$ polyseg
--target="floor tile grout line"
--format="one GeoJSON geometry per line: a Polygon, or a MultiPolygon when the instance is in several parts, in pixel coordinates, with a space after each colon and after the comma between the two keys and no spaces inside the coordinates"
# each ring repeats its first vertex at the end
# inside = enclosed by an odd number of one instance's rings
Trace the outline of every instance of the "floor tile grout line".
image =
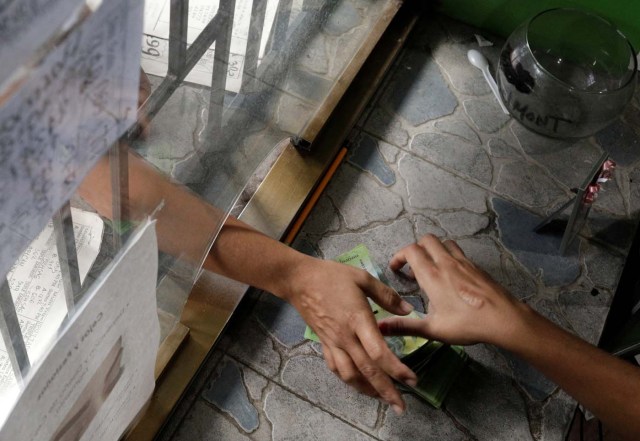
{"type": "MultiPolygon", "coordinates": [[[[448,168],[429,159],[420,156],[412,152],[408,146],[399,146],[390,141],[383,138],[378,134],[372,132],[363,125],[360,129],[360,133],[391,145],[401,151],[410,154],[414,157],[421,159],[441,169],[457,176],[465,181],[485,189],[506,199],[510,197],[501,195],[491,188],[494,185],[488,185],[481,182],[470,176],[466,176],[457,170],[448,168]]],[[[501,130],[508,130],[513,136],[517,144],[518,152],[524,161],[530,165],[536,167],[542,171],[547,178],[551,179],[560,191],[569,197],[573,194],[569,193],[570,186],[566,183],[562,181],[545,165],[526,152],[523,148],[521,142],[512,130],[512,124],[507,123],[501,130]]],[[[598,207],[598,210],[616,217],[628,217],[627,207],[628,203],[627,199],[622,195],[625,213],[621,213],[598,207]]],[[[491,161],[492,173],[492,184],[497,177],[495,172],[496,168],[491,161]]],[[[481,144],[476,147],[482,147],[486,152],[485,143],[483,137],[479,135],[481,144]]],[[[602,150],[601,146],[589,139],[589,144],[602,150]]],[[[530,211],[531,207],[518,200],[517,205],[526,206],[530,211]]],[[[442,134],[439,132],[424,132],[427,133],[442,134]]],[[[440,119],[445,119],[451,116],[451,114],[440,119]]],[[[498,135],[496,133],[484,135],[498,135]]],[[[625,170],[626,174],[631,170],[625,170]]],[[[582,236],[588,239],[588,236],[582,236]]],[[[453,134],[449,136],[457,136],[453,134]]]]}
{"type": "MultiPolygon", "coordinates": [[[[231,355],[227,355],[228,358],[232,359],[237,363],[251,370],[255,373],[261,376],[285,390],[293,395],[325,413],[328,414],[353,428],[378,441],[386,441],[381,439],[376,435],[369,433],[345,419],[344,417],[337,415],[330,410],[320,406],[316,403],[312,402],[309,398],[304,396],[290,388],[290,387],[283,384],[278,377],[280,373],[276,374],[276,378],[270,378],[264,375],[243,361],[231,355]]],[[[381,403],[379,403],[377,408],[380,408],[381,403]]],[[[375,427],[371,430],[376,430],[375,427]]]]}
{"type": "MultiPolygon", "coordinates": [[[[180,417],[171,431],[171,433],[164,433],[169,424],[167,424],[175,419],[178,407],[175,408],[169,418],[167,418],[165,427],[161,429],[159,440],[172,440],[184,422],[187,416],[190,415],[197,402],[202,399],[201,396],[204,389],[208,386],[210,377],[216,370],[220,362],[224,356],[224,352],[221,351],[221,354],[211,367],[204,368],[193,377],[196,378],[200,375],[203,374],[205,369],[209,370],[209,374],[206,379],[202,380],[202,384],[198,385],[198,380],[194,381],[192,385],[188,387],[180,401],[178,406],[189,396],[191,391],[189,390],[192,386],[196,388],[193,392],[193,397],[186,410],[180,417]]],[[[213,350],[210,354],[212,358],[216,356],[213,350]]]]}
{"type": "Polygon", "coordinates": [[[489,192],[503,199],[509,200],[514,203],[523,207],[530,211],[532,207],[526,205],[524,202],[515,200],[509,196],[500,194],[495,190],[485,184],[482,183],[469,176],[462,175],[460,171],[448,168],[429,159],[420,156],[410,150],[403,148],[398,148],[403,152],[415,158],[428,163],[466,182],[489,192]]]}

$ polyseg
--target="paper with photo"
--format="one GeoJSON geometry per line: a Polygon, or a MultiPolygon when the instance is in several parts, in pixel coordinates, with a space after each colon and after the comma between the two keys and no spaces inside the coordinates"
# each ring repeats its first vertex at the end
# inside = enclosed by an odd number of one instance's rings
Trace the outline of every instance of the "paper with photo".
{"type": "Polygon", "coordinates": [[[92,440],[117,441],[152,394],[154,387],[154,370],[159,340],[159,330],[155,293],[158,251],[154,222],[147,222],[136,230],[116,258],[99,277],[78,307],[73,319],[62,331],[55,345],[32,371],[16,404],[0,430],[0,440],[26,439],[34,441],[92,440]]]}
{"type": "MultiPolygon", "coordinates": [[[[56,336],[60,326],[67,314],[65,299],[57,253],[56,238],[51,221],[32,243],[25,250],[11,269],[7,277],[31,364],[40,359],[52,341],[56,336]]],[[[99,252],[105,224],[97,214],[72,208],[72,213],[80,279],[84,281],[99,252]]],[[[18,385],[4,343],[0,338],[0,422],[9,410],[18,392],[18,385]]]]}

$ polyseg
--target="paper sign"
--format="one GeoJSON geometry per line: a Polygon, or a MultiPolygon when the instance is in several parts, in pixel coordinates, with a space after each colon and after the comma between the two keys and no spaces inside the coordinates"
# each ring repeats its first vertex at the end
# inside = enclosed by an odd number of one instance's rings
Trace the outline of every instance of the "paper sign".
{"type": "Polygon", "coordinates": [[[84,4],[84,0],[2,0],[0,4],[0,61],[0,87],[21,66],[31,57],[35,57],[37,51],[60,31],[74,11],[78,10],[80,6],[84,4]]]}
{"type": "Polygon", "coordinates": [[[0,431],[0,440],[62,441],[88,440],[117,441],[152,394],[154,387],[154,369],[160,334],[156,308],[155,290],[157,273],[157,244],[154,223],[148,222],[134,233],[124,248],[94,284],[79,307],[71,323],[64,329],[55,345],[32,371],[17,403],[0,431]]]}
{"type": "MultiPolygon", "coordinates": [[[[8,274],[8,280],[23,336],[29,357],[32,363],[38,361],[56,336],[59,328],[67,313],[67,309],[58,260],[55,233],[51,221],[23,253],[8,274]]],[[[104,226],[102,219],[96,214],[79,210],[72,209],[72,213],[80,279],[84,280],[99,252],[104,226]]],[[[0,421],[4,420],[7,412],[11,409],[18,391],[18,385],[3,340],[0,338],[0,421]]]]}
{"type": "Polygon", "coordinates": [[[0,239],[0,279],[4,277],[17,257],[44,227],[52,216],[73,194],[84,177],[111,145],[135,120],[138,94],[140,43],[142,20],[142,2],[131,0],[112,0],[104,2],[80,27],[74,29],[59,46],[50,52],[17,92],[0,109],[0,239]]]}

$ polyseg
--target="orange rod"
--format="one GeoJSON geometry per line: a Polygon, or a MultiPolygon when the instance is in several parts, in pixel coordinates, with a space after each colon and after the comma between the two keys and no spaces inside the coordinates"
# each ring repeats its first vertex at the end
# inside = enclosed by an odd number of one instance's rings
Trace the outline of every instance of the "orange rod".
{"type": "Polygon", "coordinates": [[[290,245],[297,235],[326,187],[337,170],[338,167],[344,158],[348,150],[343,146],[330,165],[327,171],[315,189],[291,227],[284,240],[285,244],[290,245]]]}

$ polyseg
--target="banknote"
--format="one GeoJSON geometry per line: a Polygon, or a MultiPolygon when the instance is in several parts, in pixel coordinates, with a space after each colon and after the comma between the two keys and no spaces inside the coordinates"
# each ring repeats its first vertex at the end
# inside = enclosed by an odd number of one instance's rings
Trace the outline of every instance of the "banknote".
{"type": "MultiPolygon", "coordinates": [[[[384,337],[387,344],[394,354],[416,373],[418,379],[416,387],[399,384],[400,389],[413,393],[436,408],[440,408],[451,386],[463,368],[468,358],[463,348],[459,346],[451,346],[437,341],[411,336],[384,337]]],[[[337,262],[360,268],[386,283],[383,273],[372,259],[366,246],[362,244],[335,258],[337,262]]],[[[380,320],[394,315],[384,309],[369,299],[369,303],[376,319],[380,320]]],[[[315,341],[319,341],[318,337],[308,325],[305,331],[305,338],[315,341]]],[[[424,317],[422,313],[415,311],[406,316],[417,319],[424,317]]]]}
{"type": "Polygon", "coordinates": [[[401,359],[417,375],[417,385],[413,387],[398,383],[400,389],[413,393],[436,408],[440,408],[453,384],[467,362],[468,356],[462,347],[448,345],[441,342],[431,340],[412,355],[410,359],[405,358],[401,359]]]}
{"type": "MultiPolygon", "coordinates": [[[[349,251],[339,256],[335,259],[337,262],[363,269],[376,278],[380,279],[383,273],[372,260],[368,250],[365,245],[361,244],[349,251]]],[[[385,341],[394,354],[400,358],[408,355],[427,343],[427,340],[423,338],[410,336],[394,336],[390,337],[385,337],[385,341]]],[[[389,317],[393,317],[394,315],[382,308],[369,298],[368,300],[371,308],[377,321],[389,317]]],[[[312,329],[307,326],[305,333],[305,338],[315,341],[320,341],[318,337],[312,329]]],[[[421,318],[421,314],[414,311],[407,316],[418,319],[421,318]]]]}

